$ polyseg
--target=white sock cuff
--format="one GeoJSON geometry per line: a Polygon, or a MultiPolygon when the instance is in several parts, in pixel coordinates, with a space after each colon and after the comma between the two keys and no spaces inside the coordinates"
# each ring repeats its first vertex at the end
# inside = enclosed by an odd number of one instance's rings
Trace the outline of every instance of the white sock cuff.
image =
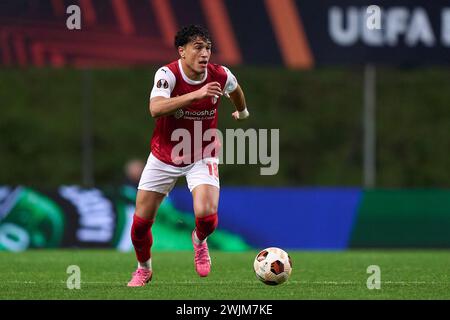
{"type": "Polygon", "coordinates": [[[206,238],[202,241],[198,238],[196,230],[194,230],[194,241],[196,244],[200,244],[204,242],[205,240],[206,242],[206,238]]]}
{"type": "Polygon", "coordinates": [[[138,261],[138,268],[142,268],[151,270],[152,269],[151,262],[151,257],[148,261],[144,262],[143,263],[138,261]]]}

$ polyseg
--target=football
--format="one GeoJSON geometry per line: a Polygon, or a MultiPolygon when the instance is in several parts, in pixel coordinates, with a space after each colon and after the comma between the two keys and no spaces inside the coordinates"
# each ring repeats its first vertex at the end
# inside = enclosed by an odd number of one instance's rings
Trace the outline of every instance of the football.
{"type": "Polygon", "coordinates": [[[259,252],[254,261],[254,270],[257,278],[264,283],[268,285],[278,285],[283,283],[288,280],[292,270],[292,262],[290,257],[287,252],[279,248],[271,247],[272,248],[267,248],[259,252]]]}

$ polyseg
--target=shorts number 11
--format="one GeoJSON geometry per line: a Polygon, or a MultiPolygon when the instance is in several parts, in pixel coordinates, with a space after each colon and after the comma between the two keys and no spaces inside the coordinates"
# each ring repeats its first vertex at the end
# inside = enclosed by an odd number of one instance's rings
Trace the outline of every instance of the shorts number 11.
{"type": "Polygon", "coordinates": [[[219,178],[218,170],[218,166],[217,163],[208,162],[207,165],[209,170],[209,174],[212,175],[213,175],[218,178],[219,178]]]}

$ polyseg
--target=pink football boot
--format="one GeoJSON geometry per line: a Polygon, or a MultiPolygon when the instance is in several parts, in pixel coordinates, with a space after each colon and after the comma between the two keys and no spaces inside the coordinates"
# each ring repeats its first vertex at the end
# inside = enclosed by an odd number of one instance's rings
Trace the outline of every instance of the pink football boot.
{"type": "Polygon", "coordinates": [[[127,286],[130,287],[136,287],[145,286],[145,284],[149,282],[152,278],[152,270],[150,270],[143,268],[139,268],[132,274],[132,278],[130,281],[127,286]]]}
{"type": "Polygon", "coordinates": [[[211,267],[211,260],[209,254],[208,247],[206,241],[200,244],[196,244],[194,240],[194,235],[195,229],[192,234],[192,241],[195,253],[195,255],[194,259],[196,271],[199,275],[201,277],[205,277],[210,273],[211,267]]]}

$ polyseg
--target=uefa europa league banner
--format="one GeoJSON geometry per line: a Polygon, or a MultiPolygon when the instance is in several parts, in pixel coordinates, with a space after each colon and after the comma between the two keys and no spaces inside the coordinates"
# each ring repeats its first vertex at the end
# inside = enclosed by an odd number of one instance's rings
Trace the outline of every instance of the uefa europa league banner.
{"type": "MultiPolygon", "coordinates": [[[[214,46],[217,50],[216,62],[226,65],[255,65],[282,64],[290,68],[299,69],[327,65],[349,65],[370,63],[414,66],[418,64],[450,64],[450,0],[339,0],[303,1],[299,0],[271,1],[220,1],[220,10],[208,10],[205,3],[218,5],[219,1],[173,0],[167,2],[168,14],[175,18],[174,24],[180,26],[184,23],[176,18],[192,16],[212,31],[214,46]]],[[[131,25],[151,28],[151,35],[139,34],[147,45],[126,40],[127,35],[116,36],[116,30],[121,28],[120,23],[114,19],[99,19],[85,29],[82,18],[77,32],[65,28],[66,24],[51,6],[55,1],[41,0],[32,1],[40,10],[24,12],[20,10],[26,1],[2,1],[2,16],[8,17],[2,30],[0,65],[72,65],[77,66],[79,60],[89,60],[90,64],[111,65],[118,61],[119,65],[156,64],[166,63],[168,59],[176,59],[176,52],[171,45],[165,45],[165,34],[158,30],[164,30],[164,19],[152,19],[161,14],[147,1],[122,0],[124,8],[131,5],[142,14],[128,16],[131,25]],[[80,50],[58,50],[58,59],[51,58],[55,41],[62,48],[70,48],[75,42],[80,50]],[[95,39],[99,36],[99,30],[108,36],[94,46],[91,41],[82,41],[84,37],[95,39]],[[43,44],[40,50],[35,49],[35,43],[43,44]],[[149,19],[155,20],[149,25],[149,19]],[[34,26],[39,25],[39,32],[34,26]]],[[[104,1],[104,9],[110,13],[114,11],[113,1],[104,1]]],[[[65,19],[72,20],[68,14],[65,19]]]]}
{"type": "MultiPolygon", "coordinates": [[[[27,249],[50,248],[116,248],[123,251],[128,251],[132,250],[130,235],[131,225],[135,207],[136,188],[127,185],[108,189],[84,188],[77,186],[61,186],[57,190],[47,191],[34,189],[22,186],[0,186],[0,251],[22,251],[27,249]]],[[[154,249],[187,250],[192,248],[190,236],[195,224],[192,212],[180,212],[172,204],[170,199],[166,198],[158,212],[158,223],[152,228],[155,238],[154,249]]],[[[245,250],[250,248],[240,237],[218,229],[216,234],[209,241],[211,247],[220,250],[245,250]]]]}

